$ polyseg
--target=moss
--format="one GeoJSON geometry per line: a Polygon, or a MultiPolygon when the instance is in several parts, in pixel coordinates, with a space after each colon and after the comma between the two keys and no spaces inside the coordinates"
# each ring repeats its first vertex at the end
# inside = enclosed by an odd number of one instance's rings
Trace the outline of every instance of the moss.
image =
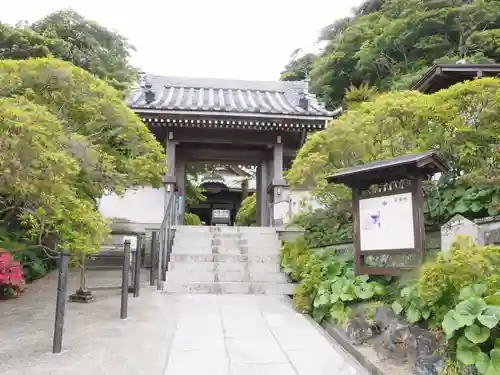
{"type": "Polygon", "coordinates": [[[439,372],[438,374],[441,375],[462,375],[466,374],[466,372],[463,365],[457,361],[456,360],[448,359],[443,367],[439,372]]]}

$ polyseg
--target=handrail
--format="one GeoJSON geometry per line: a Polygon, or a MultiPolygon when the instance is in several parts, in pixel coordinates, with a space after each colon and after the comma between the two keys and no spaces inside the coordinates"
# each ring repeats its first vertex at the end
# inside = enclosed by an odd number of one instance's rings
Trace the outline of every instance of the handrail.
{"type": "Polygon", "coordinates": [[[168,195],[168,200],[162,222],[160,228],[159,248],[157,278],[157,290],[162,290],[162,282],[166,276],[166,272],[168,268],[168,264],[170,256],[172,233],[172,229],[175,219],[175,208],[176,194],[172,193],[168,195]]]}

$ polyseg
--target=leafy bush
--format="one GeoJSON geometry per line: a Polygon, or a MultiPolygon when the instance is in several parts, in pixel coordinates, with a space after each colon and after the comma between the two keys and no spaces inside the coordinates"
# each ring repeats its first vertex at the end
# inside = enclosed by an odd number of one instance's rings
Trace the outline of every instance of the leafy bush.
{"type": "Polygon", "coordinates": [[[329,246],[339,243],[346,242],[352,239],[352,223],[350,210],[346,210],[342,211],[337,209],[318,209],[313,211],[302,213],[294,217],[292,224],[300,226],[305,229],[304,237],[308,246],[312,248],[317,248],[329,246]]]}
{"type": "Polygon", "coordinates": [[[0,296],[12,296],[17,297],[23,292],[25,283],[22,268],[19,262],[13,260],[13,258],[11,254],[3,249],[0,249],[0,296]]]}
{"type": "Polygon", "coordinates": [[[372,280],[367,275],[355,276],[354,271],[353,256],[349,253],[341,253],[333,249],[329,249],[314,251],[308,248],[305,238],[301,238],[294,243],[286,243],[283,247],[281,253],[281,263],[284,272],[288,273],[294,281],[299,281],[299,285],[296,289],[293,298],[297,309],[302,312],[311,314],[316,321],[320,322],[327,318],[339,323],[345,322],[350,310],[348,306],[351,302],[369,300],[376,296],[384,293],[384,285],[372,280]]]}
{"type": "Polygon", "coordinates": [[[122,193],[125,189],[145,185],[159,186],[165,171],[165,156],[161,146],[138,116],[126,106],[120,93],[89,73],[68,63],[53,59],[29,59],[25,60],[0,60],[0,143],[2,151],[0,162],[3,179],[0,183],[0,211],[5,212],[10,210],[20,221],[30,238],[38,240],[37,245],[42,246],[45,239],[57,239],[58,246],[72,252],[83,253],[97,251],[109,231],[109,223],[97,210],[96,201],[106,192],[122,193]]]}
{"type": "Polygon", "coordinates": [[[46,253],[43,249],[37,246],[34,242],[29,240],[23,232],[11,229],[7,231],[7,228],[0,226],[0,247],[12,254],[12,257],[21,264],[26,282],[31,282],[42,277],[55,268],[56,264],[53,258],[46,253]]]}
{"type": "Polygon", "coordinates": [[[425,195],[424,212],[427,225],[439,226],[445,223],[455,215],[459,214],[469,219],[473,219],[500,214],[500,185],[492,183],[470,184],[463,182],[455,184],[450,182],[444,178],[437,183],[428,185],[425,190],[425,195]]]}
{"type": "Polygon", "coordinates": [[[424,265],[420,271],[419,279],[402,289],[400,296],[393,304],[394,311],[399,314],[404,313],[409,322],[415,323],[426,319],[430,325],[440,328],[442,320],[449,310],[459,302],[463,289],[475,284],[484,284],[486,294],[495,293],[500,287],[500,247],[491,245],[487,246],[477,246],[468,238],[459,238],[454,243],[446,258],[442,252],[436,261],[424,265]]]}
{"type": "Polygon", "coordinates": [[[201,225],[201,221],[198,215],[197,215],[193,213],[185,213],[184,216],[184,224],[186,225],[197,226],[201,225]]]}
{"type": "Polygon", "coordinates": [[[250,226],[256,224],[256,194],[246,197],[242,202],[235,219],[236,225],[243,226],[250,226]]]}
{"type": "Polygon", "coordinates": [[[500,374],[500,333],[499,329],[500,317],[500,292],[484,297],[488,287],[483,284],[475,284],[462,289],[459,296],[459,303],[445,315],[442,326],[447,338],[456,349],[456,359],[466,365],[475,365],[480,374],[491,375],[500,374]]]}

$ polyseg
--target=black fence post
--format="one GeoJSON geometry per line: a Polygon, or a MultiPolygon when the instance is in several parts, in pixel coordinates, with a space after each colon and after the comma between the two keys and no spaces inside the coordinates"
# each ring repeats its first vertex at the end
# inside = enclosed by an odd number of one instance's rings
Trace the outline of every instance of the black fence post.
{"type": "Polygon", "coordinates": [[[134,267],[133,273],[134,272],[133,297],[135,298],[139,297],[140,289],[140,276],[141,264],[140,257],[142,246],[143,240],[143,236],[141,235],[137,235],[137,245],[135,253],[136,253],[134,267]]]}
{"type": "Polygon", "coordinates": [[[68,275],[70,254],[62,251],[60,253],[60,259],[57,292],[56,303],[55,320],[53,340],[53,347],[52,352],[56,354],[60,353],[62,349],[62,345],[64,326],[64,321],[66,302],[66,296],[68,279],[68,275]]]}
{"type": "Polygon", "coordinates": [[[155,284],[155,267],[157,260],[157,255],[156,251],[157,245],[156,247],[157,237],[157,233],[154,231],[152,231],[151,236],[151,254],[150,259],[151,259],[150,280],[150,286],[154,286],[155,284]]]}
{"type": "Polygon", "coordinates": [[[126,319],[128,314],[128,304],[129,282],[130,258],[130,248],[131,242],[127,238],[124,242],[124,254],[122,274],[122,283],[121,298],[120,319],[126,319]]]}

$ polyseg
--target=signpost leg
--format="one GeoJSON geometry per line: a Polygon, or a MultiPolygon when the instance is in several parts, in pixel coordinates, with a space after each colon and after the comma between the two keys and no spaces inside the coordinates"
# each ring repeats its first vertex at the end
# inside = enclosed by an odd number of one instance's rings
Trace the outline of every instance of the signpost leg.
{"type": "Polygon", "coordinates": [[[64,325],[64,319],[66,303],[66,295],[68,278],[69,262],[70,257],[68,253],[62,252],[60,254],[60,262],[58,280],[57,294],[56,301],[55,322],[53,340],[53,348],[52,352],[55,354],[60,353],[62,349],[62,344],[64,325]]]}
{"type": "Polygon", "coordinates": [[[130,240],[126,239],[124,243],[124,254],[122,274],[122,283],[121,298],[120,319],[126,319],[128,312],[128,303],[129,281],[130,255],[130,240]]]}

